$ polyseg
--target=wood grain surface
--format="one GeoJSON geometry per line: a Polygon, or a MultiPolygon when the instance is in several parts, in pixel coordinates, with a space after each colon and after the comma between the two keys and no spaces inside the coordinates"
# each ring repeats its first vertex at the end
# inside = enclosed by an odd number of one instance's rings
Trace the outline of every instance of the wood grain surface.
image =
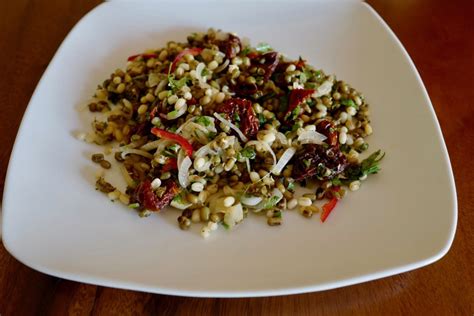
{"type": "MultiPolygon", "coordinates": [[[[278,297],[239,299],[205,299],[176,297],[121,290],[77,283],[45,275],[28,268],[16,260],[0,244],[0,315],[27,315],[38,314],[61,315],[106,315],[110,314],[139,315],[143,314],[164,315],[263,315],[332,315],[361,314],[386,315],[474,315],[474,167],[472,161],[474,153],[474,1],[410,0],[370,0],[369,2],[391,27],[405,46],[415,63],[427,88],[440,122],[450,155],[458,192],[459,220],[456,236],[452,248],[443,259],[427,267],[399,275],[349,287],[316,293],[278,297]]],[[[98,4],[99,0],[54,0],[46,1],[22,0],[8,1],[0,1],[0,111],[0,195],[2,191],[10,152],[24,111],[38,81],[59,45],[76,22],[86,13],[98,4]]]]}

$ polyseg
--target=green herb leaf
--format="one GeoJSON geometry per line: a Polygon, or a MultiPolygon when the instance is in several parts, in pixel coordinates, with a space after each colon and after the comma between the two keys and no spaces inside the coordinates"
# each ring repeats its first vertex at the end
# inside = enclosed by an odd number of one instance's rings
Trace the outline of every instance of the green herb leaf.
{"type": "Polygon", "coordinates": [[[174,75],[168,75],[168,85],[174,93],[179,90],[186,85],[188,78],[186,77],[180,78],[182,79],[177,80],[173,79],[175,78],[174,75]]]}
{"type": "Polygon", "coordinates": [[[276,218],[282,218],[282,212],[280,210],[276,210],[278,211],[275,211],[273,217],[276,218]]]}
{"type": "Polygon", "coordinates": [[[308,168],[312,165],[311,164],[310,160],[305,159],[303,160],[303,164],[304,164],[306,168],[308,168]]]}
{"type": "Polygon", "coordinates": [[[355,107],[353,108],[358,109],[358,106],[355,104],[353,100],[349,99],[345,99],[341,101],[341,104],[347,107],[355,107]]]}
{"type": "Polygon", "coordinates": [[[230,228],[230,227],[227,223],[223,222],[221,223],[223,227],[227,230],[231,229],[230,228]]]}
{"type": "Polygon", "coordinates": [[[269,44],[265,43],[259,43],[256,47],[256,51],[263,53],[265,53],[272,50],[271,46],[269,44]]]}
{"type": "Polygon", "coordinates": [[[266,123],[266,119],[264,115],[261,113],[259,113],[258,116],[259,124],[260,126],[265,124],[266,123]]]}
{"type": "Polygon", "coordinates": [[[248,46],[244,48],[241,52],[241,54],[245,56],[249,54],[251,52],[251,48],[248,46]]]}
{"type": "Polygon", "coordinates": [[[138,203],[131,203],[133,204],[129,204],[128,207],[134,209],[138,209],[140,206],[140,204],[138,203]]]}
{"type": "Polygon", "coordinates": [[[240,151],[241,156],[250,159],[255,159],[256,155],[256,153],[254,149],[250,147],[246,147],[240,151]]]}
{"type": "Polygon", "coordinates": [[[357,180],[361,177],[376,173],[381,170],[379,163],[385,155],[381,150],[378,150],[365,159],[358,165],[350,165],[345,171],[345,177],[350,180],[357,180]]]}
{"type": "Polygon", "coordinates": [[[269,209],[275,206],[279,202],[281,198],[278,196],[271,196],[263,205],[263,209],[269,209]]]}
{"type": "Polygon", "coordinates": [[[295,183],[293,182],[289,182],[287,186],[287,190],[292,191],[296,190],[295,189],[295,183]]]}
{"type": "Polygon", "coordinates": [[[212,122],[210,118],[206,116],[202,116],[198,117],[195,121],[197,123],[206,127],[210,126],[212,123],[212,122]]]}
{"type": "Polygon", "coordinates": [[[234,114],[234,118],[233,118],[235,122],[240,122],[240,117],[238,113],[236,111],[234,114]]]}

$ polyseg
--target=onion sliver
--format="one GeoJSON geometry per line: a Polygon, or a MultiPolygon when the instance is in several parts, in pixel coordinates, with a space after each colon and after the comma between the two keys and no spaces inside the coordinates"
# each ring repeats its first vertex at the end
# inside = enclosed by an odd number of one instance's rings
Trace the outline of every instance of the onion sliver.
{"type": "Polygon", "coordinates": [[[272,169],[272,173],[279,175],[283,169],[288,163],[294,155],[296,151],[297,150],[293,147],[288,147],[284,152],[277,163],[272,169]]]}
{"type": "Polygon", "coordinates": [[[238,134],[240,139],[244,142],[247,142],[248,140],[247,138],[237,126],[230,122],[225,119],[217,113],[214,113],[214,116],[221,122],[225,125],[230,127],[232,129],[238,134]]]}

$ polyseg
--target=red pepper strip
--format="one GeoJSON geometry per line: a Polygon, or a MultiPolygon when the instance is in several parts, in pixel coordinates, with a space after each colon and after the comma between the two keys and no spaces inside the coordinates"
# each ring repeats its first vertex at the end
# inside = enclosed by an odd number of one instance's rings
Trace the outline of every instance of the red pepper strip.
{"type": "Polygon", "coordinates": [[[253,59],[259,56],[259,53],[255,52],[249,52],[251,53],[247,54],[247,56],[249,59],[253,59]]]}
{"type": "Polygon", "coordinates": [[[300,104],[307,98],[312,95],[315,91],[314,89],[292,89],[290,93],[289,100],[289,104],[288,109],[284,117],[285,117],[290,113],[300,104]]]}
{"type": "Polygon", "coordinates": [[[185,151],[188,156],[192,156],[193,151],[193,147],[192,146],[186,139],[179,135],[174,133],[169,132],[165,130],[154,127],[154,128],[151,129],[151,133],[157,136],[158,137],[166,139],[171,140],[179,144],[185,151]]]}
{"type": "Polygon", "coordinates": [[[152,120],[155,116],[158,109],[159,108],[155,107],[151,110],[150,115],[150,119],[152,120]]]}
{"type": "Polygon", "coordinates": [[[200,54],[201,53],[203,49],[201,48],[188,48],[190,49],[185,49],[178,54],[173,61],[171,67],[171,72],[174,72],[175,69],[177,64],[182,58],[183,56],[187,54],[191,54],[192,56],[196,56],[200,54]]]}
{"type": "Polygon", "coordinates": [[[177,168],[177,159],[175,158],[169,158],[167,162],[163,165],[162,170],[164,172],[170,171],[172,170],[176,170],[177,168]]]}
{"type": "Polygon", "coordinates": [[[130,61],[132,61],[141,56],[145,59],[155,58],[159,57],[156,54],[152,53],[150,54],[140,54],[129,56],[127,60],[130,61]]]}
{"type": "Polygon", "coordinates": [[[330,201],[322,206],[322,212],[320,218],[322,222],[326,222],[325,221],[331,212],[335,207],[338,201],[339,200],[335,197],[333,197],[330,201]]]}

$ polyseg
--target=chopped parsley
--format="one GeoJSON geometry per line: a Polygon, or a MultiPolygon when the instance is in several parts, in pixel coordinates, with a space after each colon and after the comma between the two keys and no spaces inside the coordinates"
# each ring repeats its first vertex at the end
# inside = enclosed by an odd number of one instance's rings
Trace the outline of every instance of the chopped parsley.
{"type": "Polygon", "coordinates": [[[264,203],[262,208],[265,209],[269,209],[274,207],[280,201],[281,197],[277,196],[272,196],[264,203]]]}
{"type": "Polygon", "coordinates": [[[385,154],[380,150],[378,150],[365,159],[358,165],[351,165],[346,169],[345,174],[346,178],[350,180],[357,180],[361,177],[366,176],[370,174],[374,174],[380,171],[379,163],[383,158],[385,154]]]}
{"type": "Polygon", "coordinates": [[[251,48],[248,46],[244,48],[241,52],[241,54],[245,56],[249,54],[251,52],[251,48]]]}
{"type": "Polygon", "coordinates": [[[202,116],[198,117],[195,121],[197,123],[206,127],[210,126],[212,123],[212,122],[210,118],[206,116],[202,116]]]}
{"type": "Polygon", "coordinates": [[[171,89],[173,93],[179,90],[186,85],[188,78],[186,77],[180,78],[182,79],[176,80],[174,79],[174,75],[168,75],[168,85],[171,89]]]}
{"type": "Polygon", "coordinates": [[[240,151],[240,155],[245,158],[251,159],[255,159],[256,155],[256,153],[254,149],[250,147],[246,147],[240,151]]]}
{"type": "Polygon", "coordinates": [[[349,99],[343,99],[341,102],[341,104],[347,107],[355,107],[353,108],[358,109],[358,107],[354,102],[353,100],[349,99]]]}

